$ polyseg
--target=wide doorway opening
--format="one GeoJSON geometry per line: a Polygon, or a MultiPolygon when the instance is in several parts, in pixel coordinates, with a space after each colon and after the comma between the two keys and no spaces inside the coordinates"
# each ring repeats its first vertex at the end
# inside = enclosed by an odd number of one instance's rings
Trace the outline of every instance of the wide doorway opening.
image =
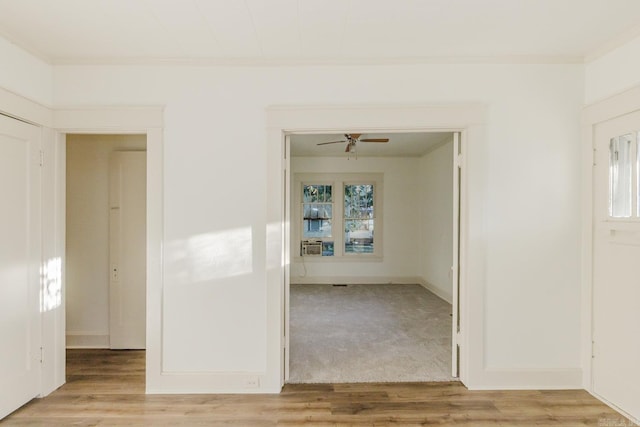
{"type": "Polygon", "coordinates": [[[395,382],[450,381],[458,378],[458,350],[456,339],[458,328],[460,180],[460,134],[456,132],[377,132],[364,133],[288,134],[286,143],[288,166],[286,175],[288,267],[285,282],[285,379],[291,383],[395,382]]]}
{"type": "Polygon", "coordinates": [[[103,370],[117,370],[128,365],[134,366],[143,379],[146,342],[146,193],[147,136],[143,134],[66,134],[66,282],[66,348],[69,361],[67,375],[74,375],[73,366],[92,360],[103,370]],[[118,360],[115,366],[106,366],[101,360],[118,360]],[[119,357],[106,357],[107,352],[121,352],[119,357]]]}

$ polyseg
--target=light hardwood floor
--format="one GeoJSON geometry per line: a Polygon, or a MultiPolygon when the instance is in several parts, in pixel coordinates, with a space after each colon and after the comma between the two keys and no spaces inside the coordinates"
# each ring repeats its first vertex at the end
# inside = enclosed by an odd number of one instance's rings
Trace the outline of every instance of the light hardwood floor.
{"type": "Polygon", "coordinates": [[[48,397],[34,400],[18,410],[0,423],[5,425],[34,426],[148,425],[153,426],[295,426],[302,425],[325,426],[408,426],[431,425],[501,426],[596,426],[629,425],[626,420],[584,391],[469,391],[458,382],[434,383],[398,383],[287,385],[280,395],[144,395],[144,351],[68,350],[67,355],[67,383],[48,397]]]}

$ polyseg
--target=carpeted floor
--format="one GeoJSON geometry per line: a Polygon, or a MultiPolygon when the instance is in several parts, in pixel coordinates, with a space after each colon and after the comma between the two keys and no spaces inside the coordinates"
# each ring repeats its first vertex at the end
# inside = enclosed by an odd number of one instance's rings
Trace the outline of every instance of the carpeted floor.
{"type": "Polygon", "coordinates": [[[451,381],[451,305],[436,296],[419,285],[354,285],[342,286],[306,285],[291,285],[290,298],[290,383],[394,382],[451,381]]]}

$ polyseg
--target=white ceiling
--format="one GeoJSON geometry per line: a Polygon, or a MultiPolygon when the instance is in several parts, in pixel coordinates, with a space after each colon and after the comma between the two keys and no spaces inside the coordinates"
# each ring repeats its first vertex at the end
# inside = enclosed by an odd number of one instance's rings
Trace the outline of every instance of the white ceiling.
{"type": "MultiPolygon", "coordinates": [[[[389,138],[389,143],[376,143],[358,142],[356,148],[357,157],[420,157],[452,137],[452,132],[413,132],[411,133],[368,133],[360,135],[360,139],[375,138],[389,138]]],[[[345,140],[344,134],[307,134],[291,135],[291,157],[355,157],[355,154],[345,154],[346,142],[319,146],[318,143],[333,141],[345,140]]]]}
{"type": "Polygon", "coordinates": [[[231,62],[254,61],[336,62],[379,61],[477,60],[503,58],[568,62],[581,61],[584,57],[637,34],[640,22],[640,1],[636,0],[0,0],[0,35],[51,63],[193,61],[231,62]]]}

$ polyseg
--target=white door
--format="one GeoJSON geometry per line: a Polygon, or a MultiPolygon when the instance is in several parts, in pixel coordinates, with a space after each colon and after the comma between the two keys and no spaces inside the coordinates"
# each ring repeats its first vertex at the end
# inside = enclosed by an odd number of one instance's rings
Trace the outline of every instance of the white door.
{"type": "Polygon", "coordinates": [[[452,286],[452,376],[457,377],[460,375],[459,370],[459,358],[460,352],[458,338],[460,331],[460,300],[459,296],[460,292],[460,214],[461,210],[460,197],[460,186],[462,173],[460,132],[454,133],[453,154],[453,223],[453,228],[452,232],[453,240],[453,264],[451,268],[452,286]]]}
{"type": "Polygon", "coordinates": [[[638,133],[640,129],[640,112],[620,117],[598,125],[595,130],[594,202],[593,269],[593,344],[592,383],[594,393],[635,418],[640,418],[640,340],[637,333],[640,323],[640,210],[638,194],[638,133]]]}
{"type": "Polygon", "coordinates": [[[38,395],[41,371],[40,356],[41,331],[39,294],[40,290],[41,245],[40,186],[40,128],[0,115],[0,193],[2,197],[2,207],[0,214],[0,419],[38,395]]]}
{"type": "Polygon", "coordinates": [[[146,152],[142,151],[113,152],[110,159],[110,294],[110,348],[115,349],[143,349],[147,346],[145,340],[146,322],[146,152]]]}

